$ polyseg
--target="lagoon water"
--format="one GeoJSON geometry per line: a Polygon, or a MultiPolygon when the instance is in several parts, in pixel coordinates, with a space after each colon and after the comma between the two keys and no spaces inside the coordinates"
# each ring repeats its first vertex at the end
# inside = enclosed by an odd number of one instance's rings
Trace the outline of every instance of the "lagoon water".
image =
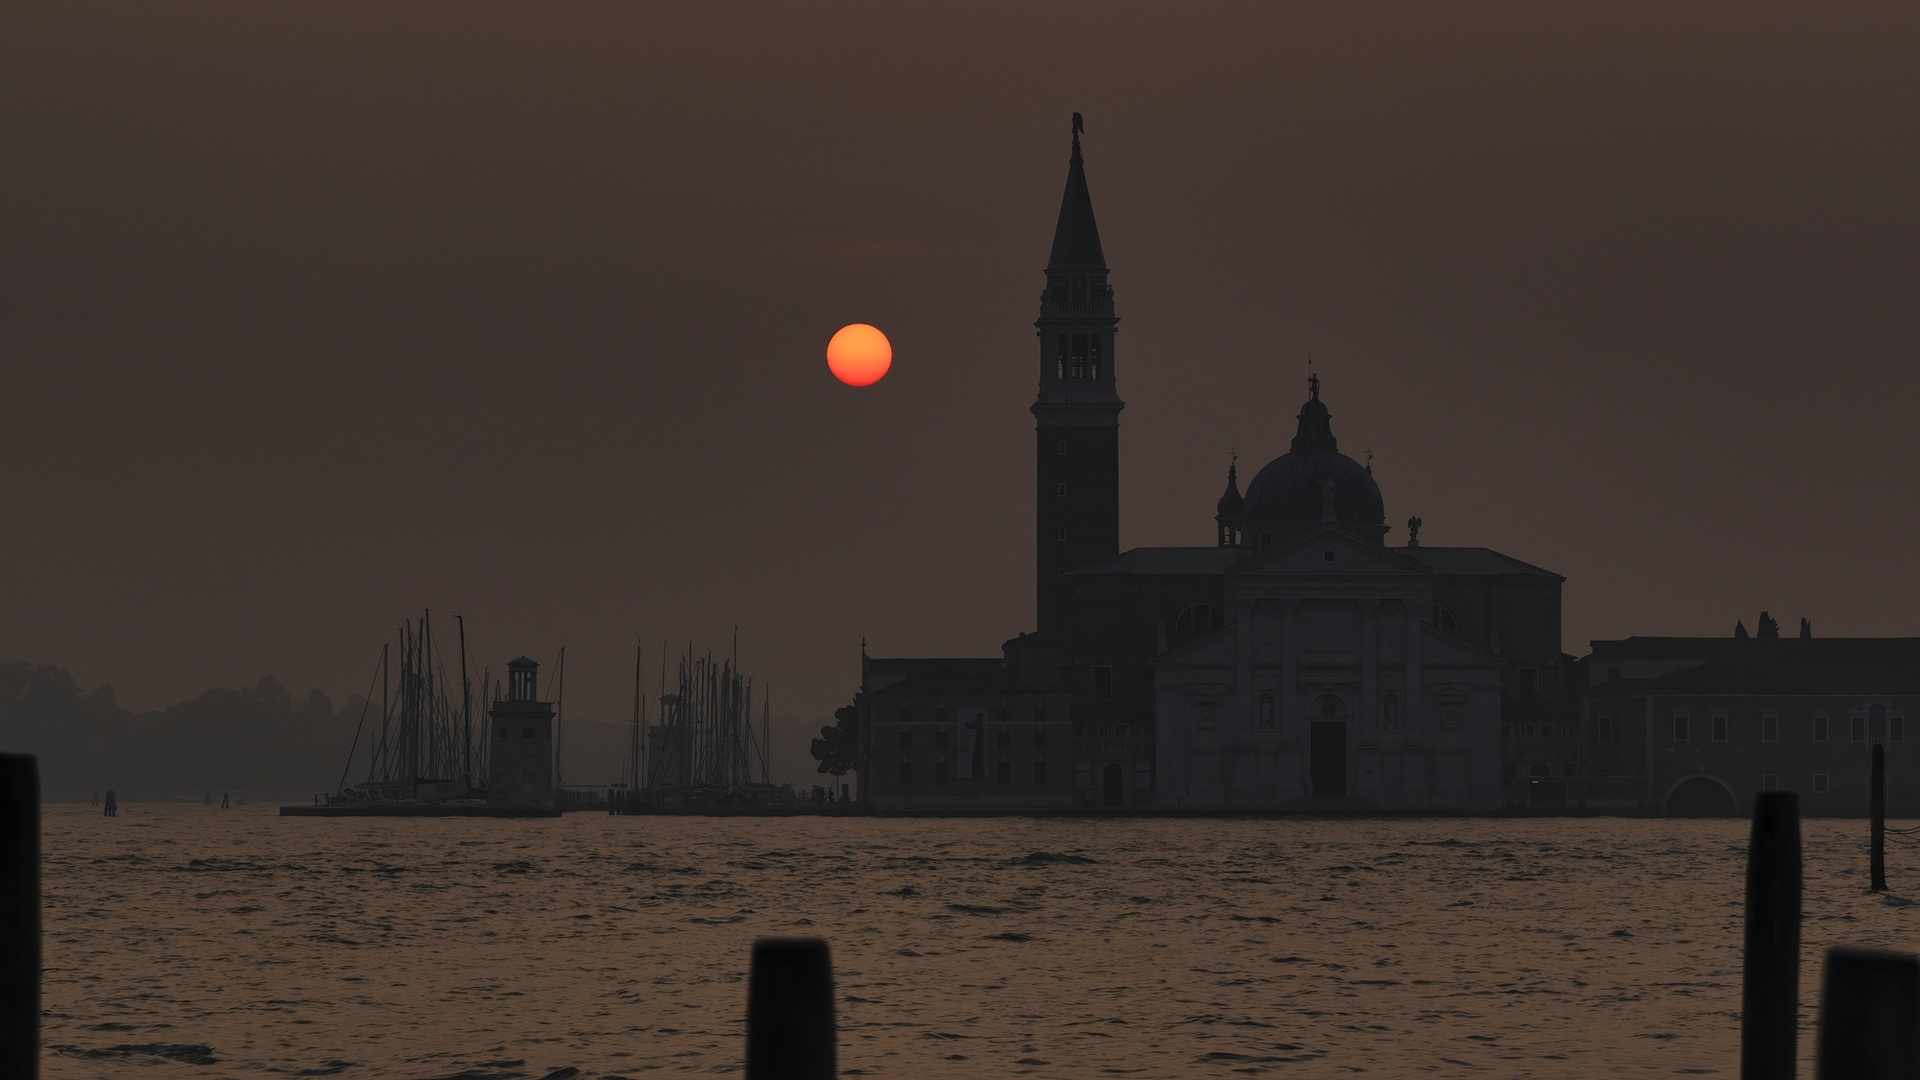
{"type": "MultiPolygon", "coordinates": [[[[109,820],[90,807],[48,806],[45,816],[45,1076],[375,1077],[486,1080],[638,1077],[656,1072],[737,1073],[742,1069],[746,963],[758,935],[820,935],[834,949],[844,1074],[875,1077],[1365,1075],[1388,1077],[1736,1075],[1745,822],[1662,820],[1104,820],[611,817],[587,813],[540,821],[277,818],[273,808],[131,805],[109,820]]],[[[1892,901],[1866,892],[1864,821],[1808,822],[1801,1055],[1811,1060],[1821,952],[1832,943],[1920,950],[1920,864],[1920,848],[1890,845],[1892,901]]]]}

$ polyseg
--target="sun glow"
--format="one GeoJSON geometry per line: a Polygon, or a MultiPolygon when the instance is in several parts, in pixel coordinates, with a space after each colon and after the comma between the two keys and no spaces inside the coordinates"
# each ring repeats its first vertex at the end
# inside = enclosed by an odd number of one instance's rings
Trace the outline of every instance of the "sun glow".
{"type": "Polygon", "coordinates": [[[827,363],[834,376],[849,386],[866,386],[875,383],[887,373],[891,366],[892,352],[890,342],[880,330],[868,324],[850,324],[837,331],[827,345],[827,363]]]}

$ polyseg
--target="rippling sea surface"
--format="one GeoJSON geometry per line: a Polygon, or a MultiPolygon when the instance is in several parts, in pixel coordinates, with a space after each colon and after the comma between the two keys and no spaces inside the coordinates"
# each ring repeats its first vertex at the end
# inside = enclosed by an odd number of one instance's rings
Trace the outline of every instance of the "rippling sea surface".
{"type": "MultiPolygon", "coordinates": [[[[730,1073],[742,1070],[746,964],[756,935],[823,935],[834,950],[844,1074],[888,1077],[1301,1075],[1588,1077],[1605,1074],[1736,1075],[1745,822],[1617,819],[1225,820],[731,818],[567,816],[556,820],[278,818],[272,807],[128,806],[113,820],[90,807],[48,806],[44,820],[46,1076],[467,1078],[636,1077],[656,1071],[730,1073]]],[[[1892,901],[1865,891],[1865,822],[1808,822],[1802,1058],[1811,1057],[1821,952],[1832,943],[1919,948],[1920,848],[1890,845],[1892,901]]]]}

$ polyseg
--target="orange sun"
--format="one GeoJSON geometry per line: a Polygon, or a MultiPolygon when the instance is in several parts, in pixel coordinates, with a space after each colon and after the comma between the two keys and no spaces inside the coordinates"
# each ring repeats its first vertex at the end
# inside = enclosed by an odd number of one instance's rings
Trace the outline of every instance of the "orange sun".
{"type": "Polygon", "coordinates": [[[880,330],[868,324],[849,324],[834,334],[827,347],[827,358],[830,370],[841,382],[855,387],[871,385],[883,377],[890,369],[892,354],[890,342],[880,330]]]}

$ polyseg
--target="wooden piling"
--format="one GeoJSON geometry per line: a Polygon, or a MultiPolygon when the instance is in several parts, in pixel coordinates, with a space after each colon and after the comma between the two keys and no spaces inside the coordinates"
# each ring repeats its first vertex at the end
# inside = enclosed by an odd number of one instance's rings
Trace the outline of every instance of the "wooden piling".
{"type": "Polygon", "coordinates": [[[831,962],[827,942],[818,938],[763,938],[754,942],[749,984],[747,1080],[832,1080],[836,1075],[836,1036],[831,962]]]}
{"type": "Polygon", "coordinates": [[[1796,794],[1789,792],[1764,792],[1757,795],[1751,829],[1745,895],[1745,941],[1740,1073],[1742,1080],[1794,1080],[1797,1051],[1798,973],[1802,895],[1801,839],[1796,794]]]}
{"type": "Polygon", "coordinates": [[[1871,749],[1870,803],[1870,890],[1880,892],[1888,891],[1885,875],[1884,856],[1885,784],[1885,750],[1883,745],[1876,743],[1871,749]]]}
{"type": "Polygon", "coordinates": [[[33,1080],[38,1076],[41,956],[40,910],[39,795],[36,759],[32,755],[0,754],[0,1076],[33,1080]]]}
{"type": "Polygon", "coordinates": [[[1828,951],[1817,1075],[1822,1080],[1911,1080],[1920,1074],[1920,961],[1910,955],[1873,950],[1838,948],[1828,951]]]}

